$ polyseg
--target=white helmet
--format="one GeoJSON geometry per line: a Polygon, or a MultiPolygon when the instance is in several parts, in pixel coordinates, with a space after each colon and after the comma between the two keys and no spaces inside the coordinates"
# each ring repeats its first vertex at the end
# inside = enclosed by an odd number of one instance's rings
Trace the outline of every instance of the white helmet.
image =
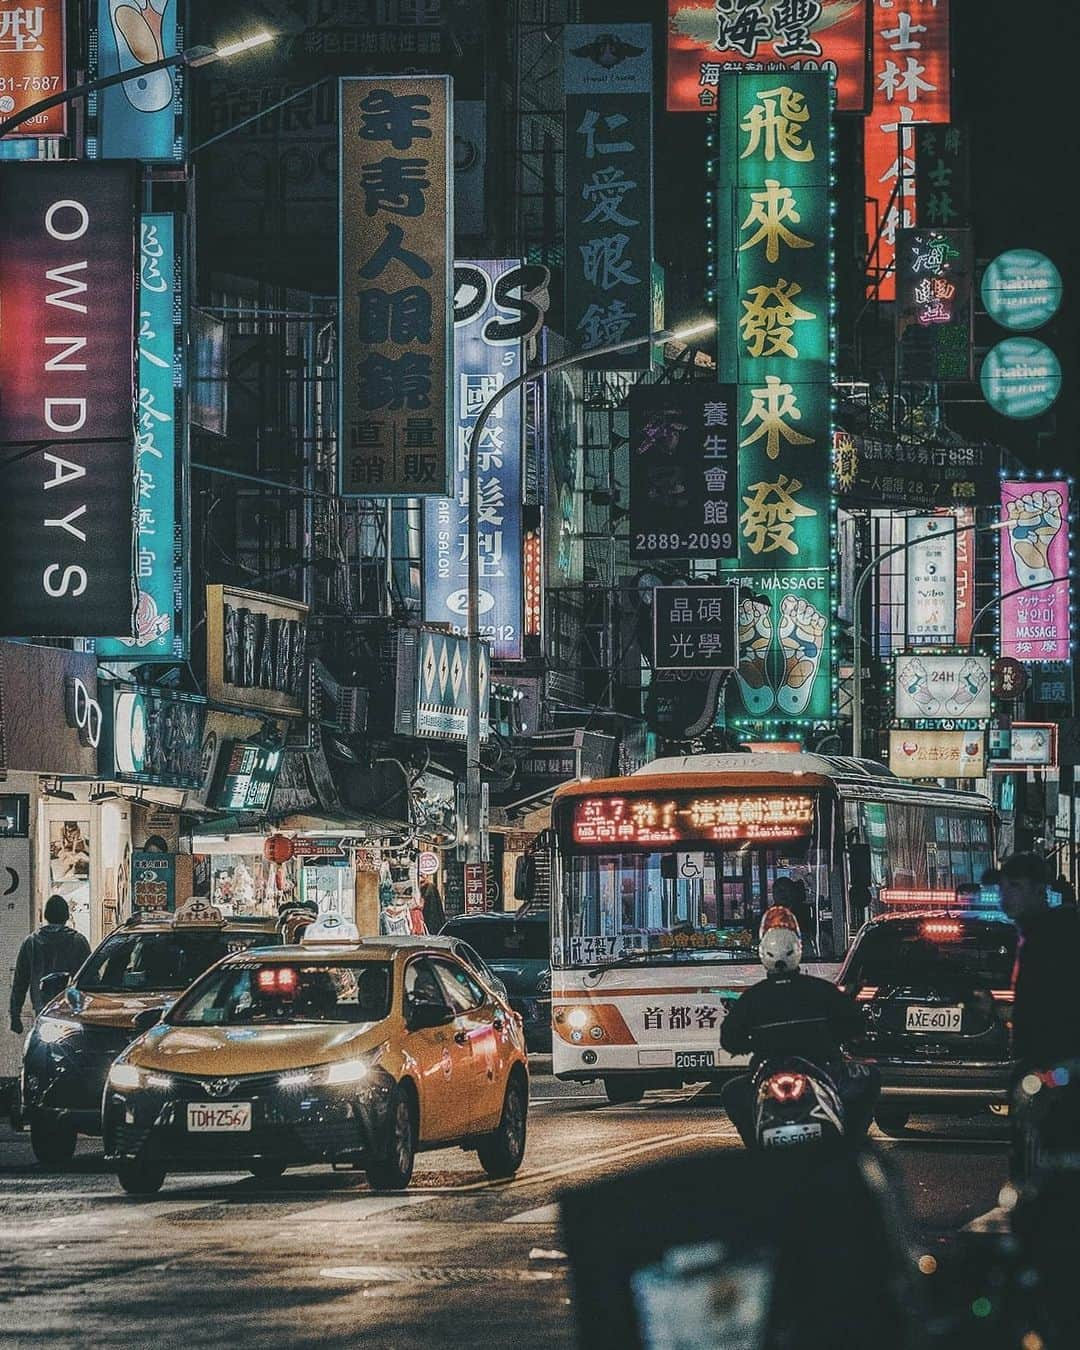
{"type": "Polygon", "coordinates": [[[770,928],[762,935],[759,947],[759,957],[767,973],[779,975],[796,973],[799,969],[802,953],[802,944],[799,934],[789,928],[780,926],[770,928]]]}

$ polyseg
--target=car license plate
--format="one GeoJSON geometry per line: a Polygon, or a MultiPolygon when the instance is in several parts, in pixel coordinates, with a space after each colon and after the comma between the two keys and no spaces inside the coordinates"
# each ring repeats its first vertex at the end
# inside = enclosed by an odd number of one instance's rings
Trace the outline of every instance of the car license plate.
{"type": "Polygon", "coordinates": [[[688,1051],[680,1052],[676,1051],[674,1059],[675,1068],[697,1069],[702,1068],[710,1068],[715,1066],[715,1053],[711,1051],[688,1051]]]}
{"type": "Polygon", "coordinates": [[[764,1130],[762,1136],[763,1147],[784,1147],[803,1143],[822,1137],[822,1128],[821,1123],[812,1122],[808,1123],[787,1125],[764,1130]]]}
{"type": "Polygon", "coordinates": [[[959,1033],[962,1026],[962,1006],[933,1007],[914,1005],[909,1005],[906,1010],[905,1030],[909,1031],[959,1033]]]}
{"type": "Polygon", "coordinates": [[[252,1127],[252,1103],[237,1102],[226,1104],[214,1105],[190,1102],[187,1106],[187,1132],[250,1132],[252,1127]]]}

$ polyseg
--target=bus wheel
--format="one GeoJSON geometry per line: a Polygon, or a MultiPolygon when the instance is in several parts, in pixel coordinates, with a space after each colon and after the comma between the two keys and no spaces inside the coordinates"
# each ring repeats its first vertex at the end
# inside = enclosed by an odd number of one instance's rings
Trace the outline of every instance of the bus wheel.
{"type": "Polygon", "coordinates": [[[634,1077],[607,1077],[603,1079],[605,1093],[610,1104],[626,1104],[640,1101],[644,1095],[645,1087],[641,1079],[634,1077]]]}

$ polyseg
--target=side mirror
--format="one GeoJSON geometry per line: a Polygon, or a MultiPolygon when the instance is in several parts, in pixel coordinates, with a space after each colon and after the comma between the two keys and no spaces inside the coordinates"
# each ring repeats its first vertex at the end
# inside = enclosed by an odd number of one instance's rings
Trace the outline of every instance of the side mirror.
{"type": "Polygon", "coordinates": [[[446,1003],[409,997],[406,1007],[406,1024],[411,1031],[445,1026],[454,1020],[455,1013],[446,1003]]]}
{"type": "Polygon", "coordinates": [[[535,894],[536,868],[535,858],[531,855],[522,855],[517,858],[515,864],[513,894],[514,898],[527,903],[533,899],[535,894]]]}
{"type": "Polygon", "coordinates": [[[49,1002],[65,990],[70,982],[71,977],[69,973],[64,971],[57,971],[43,976],[39,984],[40,996],[44,1002],[49,1002]]]}
{"type": "Polygon", "coordinates": [[[133,1019],[132,1025],[136,1034],[141,1034],[158,1024],[161,1020],[166,1010],[165,1008],[147,1008],[137,1013],[133,1019]]]}

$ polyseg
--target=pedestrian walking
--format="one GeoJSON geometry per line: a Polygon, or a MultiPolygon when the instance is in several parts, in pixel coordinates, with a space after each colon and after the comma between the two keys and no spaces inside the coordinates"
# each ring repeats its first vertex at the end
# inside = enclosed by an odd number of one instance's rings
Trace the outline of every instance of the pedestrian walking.
{"type": "Polygon", "coordinates": [[[62,971],[71,974],[78,970],[91,952],[85,936],[68,926],[70,911],[67,901],[60,894],[53,894],[47,900],[44,909],[45,923],[21,943],[16,962],[10,1000],[10,1025],[13,1032],[21,1034],[23,1030],[21,1015],[28,992],[35,1016],[40,1012],[45,1002],[39,989],[44,976],[62,971]]]}
{"type": "Polygon", "coordinates": [[[446,920],[445,912],[440,893],[433,877],[425,877],[420,886],[420,896],[423,903],[423,911],[426,928],[429,934],[438,934],[445,924],[446,920]]]}

